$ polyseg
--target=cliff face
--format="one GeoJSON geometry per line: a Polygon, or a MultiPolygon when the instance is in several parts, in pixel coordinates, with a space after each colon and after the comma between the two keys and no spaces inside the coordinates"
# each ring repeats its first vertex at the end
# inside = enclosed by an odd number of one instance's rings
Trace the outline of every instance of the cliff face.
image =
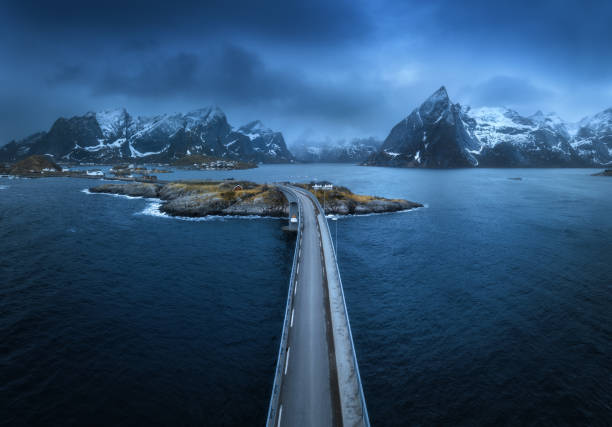
{"type": "Polygon", "coordinates": [[[477,166],[477,159],[469,152],[477,147],[469,135],[462,117],[460,104],[452,104],[445,88],[441,87],[407,117],[395,126],[384,141],[380,151],[367,160],[367,164],[373,164],[395,166],[433,168],[462,167],[477,166]]]}

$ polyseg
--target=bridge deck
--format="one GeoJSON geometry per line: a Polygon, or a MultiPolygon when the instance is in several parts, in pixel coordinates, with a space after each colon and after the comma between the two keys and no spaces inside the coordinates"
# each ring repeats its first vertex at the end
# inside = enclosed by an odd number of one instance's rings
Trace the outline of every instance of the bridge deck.
{"type": "Polygon", "coordinates": [[[314,196],[308,191],[290,186],[281,186],[282,190],[293,200],[297,200],[300,207],[300,226],[286,315],[273,393],[268,420],[268,426],[314,426],[369,425],[355,359],[339,276],[326,220],[314,196]],[[337,346],[340,354],[335,354],[337,346]]]}

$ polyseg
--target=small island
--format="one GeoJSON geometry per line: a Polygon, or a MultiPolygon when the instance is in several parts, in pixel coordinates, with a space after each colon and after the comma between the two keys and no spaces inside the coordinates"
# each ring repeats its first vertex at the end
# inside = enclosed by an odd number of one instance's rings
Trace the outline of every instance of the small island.
{"type": "MultiPolygon", "coordinates": [[[[203,217],[211,215],[244,216],[285,217],[289,215],[289,204],[281,190],[274,185],[260,184],[247,181],[225,180],[221,181],[180,181],[163,184],[159,183],[109,183],[90,188],[89,192],[125,195],[135,197],[156,198],[162,200],[160,211],[172,216],[193,217],[203,217]]],[[[347,187],[336,187],[324,193],[312,184],[296,184],[311,191],[325,207],[325,214],[357,215],[401,211],[424,206],[418,203],[400,199],[388,199],[380,197],[353,194],[347,187]]]]}
{"type": "Polygon", "coordinates": [[[55,163],[49,156],[41,155],[32,155],[11,165],[0,165],[0,174],[5,175],[12,175],[30,178],[45,177],[89,177],[85,171],[70,171],[55,163]]]}
{"type": "Polygon", "coordinates": [[[603,171],[598,173],[593,174],[593,176],[612,176],[612,169],[607,169],[603,171]]]}

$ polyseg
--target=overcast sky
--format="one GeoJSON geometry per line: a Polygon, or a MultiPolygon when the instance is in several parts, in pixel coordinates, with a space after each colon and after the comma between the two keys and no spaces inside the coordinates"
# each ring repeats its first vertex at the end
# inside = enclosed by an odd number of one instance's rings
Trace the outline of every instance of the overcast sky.
{"type": "Polygon", "coordinates": [[[269,2],[248,0],[151,2],[107,0],[103,2],[0,0],[0,144],[49,128],[56,118],[123,106],[136,116],[189,110],[215,104],[224,110],[234,127],[255,119],[283,132],[288,142],[373,136],[384,138],[392,126],[443,84],[454,101],[474,106],[508,106],[524,114],[554,111],[570,121],[612,107],[612,1],[600,1],[412,1],[306,0],[269,2]]]}

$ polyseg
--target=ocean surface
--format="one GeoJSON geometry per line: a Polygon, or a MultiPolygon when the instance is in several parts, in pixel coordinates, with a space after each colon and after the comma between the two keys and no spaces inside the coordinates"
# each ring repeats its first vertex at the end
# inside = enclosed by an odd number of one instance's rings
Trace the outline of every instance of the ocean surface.
{"type": "MultiPolygon", "coordinates": [[[[261,182],[329,180],[361,193],[404,198],[426,204],[425,208],[402,213],[343,218],[331,224],[332,235],[337,237],[339,263],[372,426],[439,425],[577,425],[605,426],[612,424],[612,178],[591,176],[593,169],[543,169],[414,170],[318,164],[314,165],[269,165],[242,171],[176,171],[159,179],[237,178],[261,182]]],[[[281,231],[282,219],[211,219],[195,221],[159,216],[154,200],[95,194],[83,191],[100,181],[68,178],[28,179],[0,178],[0,425],[20,426],[123,425],[264,425],[278,349],[294,241],[281,231]]]]}

